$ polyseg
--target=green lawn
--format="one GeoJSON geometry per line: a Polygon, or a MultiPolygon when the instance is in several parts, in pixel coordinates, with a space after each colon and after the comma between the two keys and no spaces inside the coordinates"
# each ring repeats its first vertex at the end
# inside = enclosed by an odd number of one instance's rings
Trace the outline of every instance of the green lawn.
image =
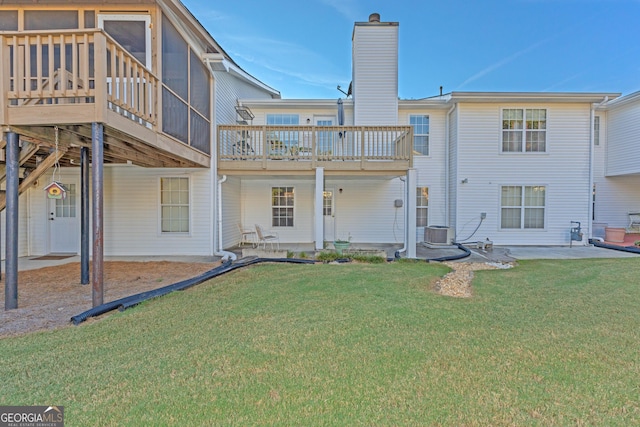
{"type": "Polygon", "coordinates": [[[0,340],[0,405],[64,405],[66,425],[225,425],[340,426],[363,425],[608,425],[640,425],[640,259],[523,262],[515,269],[476,272],[473,299],[456,299],[440,296],[429,290],[434,280],[448,271],[444,265],[421,263],[322,265],[263,264],[224,275],[208,283],[146,303],[134,309],[76,327],[0,340]]]}

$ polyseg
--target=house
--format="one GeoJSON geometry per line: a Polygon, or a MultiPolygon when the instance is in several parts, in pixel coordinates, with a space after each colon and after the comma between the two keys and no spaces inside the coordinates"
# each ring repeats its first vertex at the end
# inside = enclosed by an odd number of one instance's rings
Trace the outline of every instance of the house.
{"type": "Polygon", "coordinates": [[[222,255],[241,240],[241,228],[258,224],[277,230],[282,243],[309,243],[319,250],[329,241],[350,237],[355,243],[395,243],[410,257],[429,231],[443,227],[455,242],[491,239],[495,244],[568,245],[571,221],[580,221],[588,241],[593,220],[625,227],[629,212],[640,210],[638,122],[640,95],[621,96],[617,93],[496,93],[454,92],[420,100],[398,100],[398,22],[382,22],[378,14],[354,25],[351,96],[341,99],[281,99],[279,92],[242,70],[179,0],[105,1],[84,0],[66,6],[57,1],[22,2],[13,0],[0,4],[0,115],[4,134],[6,203],[0,196],[2,235],[6,237],[7,283],[17,283],[17,257],[58,253],[81,253],[84,283],[88,281],[90,252],[93,264],[94,305],[101,301],[103,255],[222,255]],[[48,198],[44,190],[55,181],[66,190],[65,198],[48,198]]]}
{"type": "MultiPolygon", "coordinates": [[[[6,167],[1,177],[6,183],[6,200],[0,200],[6,245],[7,283],[16,283],[17,257],[52,253],[82,253],[83,283],[88,282],[90,251],[93,256],[94,305],[102,299],[102,255],[131,254],[214,254],[215,250],[216,174],[214,140],[216,121],[227,121],[238,96],[275,98],[281,95],[239,68],[180,1],[80,1],[69,4],[46,0],[37,2],[5,1],[0,6],[0,119],[3,125],[6,167]],[[47,199],[44,189],[55,180],[67,189],[66,198],[47,199]]],[[[15,306],[17,296],[8,294],[6,305],[15,306]]]]}

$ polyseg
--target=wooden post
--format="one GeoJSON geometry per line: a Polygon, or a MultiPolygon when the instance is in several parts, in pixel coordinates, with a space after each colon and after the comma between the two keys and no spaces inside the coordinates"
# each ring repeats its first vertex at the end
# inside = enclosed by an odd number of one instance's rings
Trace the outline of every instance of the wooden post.
{"type": "Polygon", "coordinates": [[[92,264],[93,268],[92,273],[92,296],[93,308],[103,304],[104,300],[104,293],[103,278],[104,268],[103,255],[104,247],[103,224],[103,166],[104,158],[103,135],[103,124],[94,122],[92,125],[92,172],[93,194],[93,253],[92,264]]]}

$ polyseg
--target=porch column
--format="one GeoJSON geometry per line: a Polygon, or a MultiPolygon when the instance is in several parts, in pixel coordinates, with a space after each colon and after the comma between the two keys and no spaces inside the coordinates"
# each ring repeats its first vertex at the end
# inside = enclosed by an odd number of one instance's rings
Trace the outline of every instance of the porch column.
{"type": "Polygon", "coordinates": [[[81,186],[81,271],[81,284],[85,285],[90,283],[89,262],[89,241],[90,237],[89,222],[89,169],[89,149],[86,147],[82,147],[80,152],[81,186]]]}
{"type": "Polygon", "coordinates": [[[316,250],[322,250],[324,245],[324,228],[323,205],[324,179],[324,168],[320,167],[316,168],[315,185],[314,219],[314,225],[315,247],[316,250]]]}
{"type": "Polygon", "coordinates": [[[405,220],[407,237],[407,258],[416,258],[416,216],[417,202],[416,197],[417,175],[416,169],[410,169],[407,171],[406,186],[407,191],[406,200],[406,216],[405,220]]]}
{"type": "Polygon", "coordinates": [[[18,277],[18,197],[19,175],[19,135],[13,132],[9,132],[6,136],[7,141],[6,148],[6,238],[5,248],[6,250],[5,263],[5,310],[18,309],[18,291],[17,287],[18,277]]]}
{"type": "Polygon", "coordinates": [[[103,304],[104,291],[103,286],[103,278],[104,266],[103,261],[104,247],[103,224],[103,166],[104,158],[103,135],[103,125],[99,123],[92,123],[92,160],[93,208],[92,212],[93,222],[93,233],[92,284],[92,296],[93,308],[103,304]]]}

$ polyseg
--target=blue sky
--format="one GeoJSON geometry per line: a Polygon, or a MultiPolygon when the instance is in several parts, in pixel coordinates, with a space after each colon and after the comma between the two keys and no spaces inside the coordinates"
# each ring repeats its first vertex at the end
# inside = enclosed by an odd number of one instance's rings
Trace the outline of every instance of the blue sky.
{"type": "Polygon", "coordinates": [[[281,92],[283,98],[331,99],[343,96],[335,87],[347,88],[351,79],[351,39],[354,21],[365,22],[372,12],[380,13],[382,21],[399,22],[399,96],[403,99],[417,99],[437,95],[441,85],[445,93],[455,91],[609,92],[631,93],[640,90],[640,0],[385,0],[247,0],[241,1],[182,0],[184,3],[232,58],[248,73],[281,92]]]}

